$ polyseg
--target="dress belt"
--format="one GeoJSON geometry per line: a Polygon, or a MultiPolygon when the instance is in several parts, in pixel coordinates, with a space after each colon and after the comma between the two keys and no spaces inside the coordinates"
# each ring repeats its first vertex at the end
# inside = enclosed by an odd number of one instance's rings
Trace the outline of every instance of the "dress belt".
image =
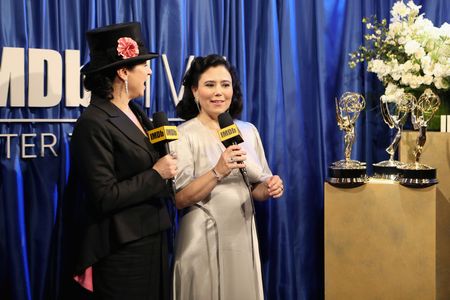
{"type": "MultiPolygon", "coordinates": [[[[214,217],[209,210],[202,205],[197,203],[191,207],[196,207],[202,210],[210,219],[213,223],[214,229],[214,233],[217,245],[216,250],[217,263],[218,273],[218,299],[221,300],[221,273],[220,254],[220,250],[218,226],[216,221],[214,217]]],[[[256,224],[255,223],[255,217],[254,219],[255,213],[253,203],[252,203],[250,231],[251,245],[251,251],[253,267],[255,272],[257,272],[256,268],[254,242],[254,232],[253,228],[256,224]]],[[[252,201],[252,199],[249,200],[252,201]]],[[[255,229],[256,232],[256,226],[255,229]]]]}
{"type": "Polygon", "coordinates": [[[199,208],[200,209],[206,214],[207,214],[210,219],[213,223],[215,233],[214,231],[217,246],[216,247],[217,266],[218,272],[218,299],[220,300],[221,298],[221,275],[220,258],[220,254],[219,233],[217,223],[214,217],[210,212],[208,209],[197,203],[193,205],[199,208]]]}

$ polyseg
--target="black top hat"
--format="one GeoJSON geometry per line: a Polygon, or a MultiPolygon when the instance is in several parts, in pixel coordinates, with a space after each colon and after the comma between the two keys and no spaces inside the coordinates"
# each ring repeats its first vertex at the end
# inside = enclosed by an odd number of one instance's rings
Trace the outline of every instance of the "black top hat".
{"type": "Polygon", "coordinates": [[[82,74],[87,74],[103,70],[114,67],[119,67],[131,63],[136,63],[158,57],[158,54],[147,51],[142,38],[140,23],[136,22],[125,23],[116,24],[94,29],[86,32],[86,36],[90,52],[90,62],[85,65],[81,70],[82,74]]]}

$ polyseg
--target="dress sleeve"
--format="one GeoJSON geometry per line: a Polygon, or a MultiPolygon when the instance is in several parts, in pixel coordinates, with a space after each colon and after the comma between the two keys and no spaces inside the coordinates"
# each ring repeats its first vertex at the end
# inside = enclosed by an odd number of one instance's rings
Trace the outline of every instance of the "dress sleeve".
{"type": "Polygon", "coordinates": [[[194,178],[194,160],[192,150],[187,136],[180,132],[179,134],[180,136],[178,140],[170,144],[171,150],[175,151],[177,155],[177,163],[178,173],[175,178],[176,190],[178,191],[182,189],[190,183],[194,178]]]}
{"type": "Polygon", "coordinates": [[[263,182],[272,176],[272,173],[268,165],[263,146],[259,133],[255,126],[252,123],[251,126],[254,134],[255,142],[255,149],[258,160],[260,162],[261,172],[259,175],[259,182],[263,182]]]}

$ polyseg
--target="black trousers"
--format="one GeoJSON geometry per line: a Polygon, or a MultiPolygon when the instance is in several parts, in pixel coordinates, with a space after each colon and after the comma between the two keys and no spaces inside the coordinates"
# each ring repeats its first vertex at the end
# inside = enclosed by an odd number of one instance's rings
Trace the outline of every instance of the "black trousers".
{"type": "Polygon", "coordinates": [[[166,232],[164,231],[126,244],[117,251],[109,256],[101,260],[93,266],[93,278],[94,298],[100,300],[108,299],[109,300],[119,299],[124,300],[152,300],[169,299],[169,280],[167,239],[166,232]]]}

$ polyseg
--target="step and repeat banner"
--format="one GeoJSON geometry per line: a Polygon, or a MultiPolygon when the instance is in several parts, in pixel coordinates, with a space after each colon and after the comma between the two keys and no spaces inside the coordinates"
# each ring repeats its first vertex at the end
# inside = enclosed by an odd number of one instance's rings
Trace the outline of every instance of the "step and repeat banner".
{"type": "MultiPolygon", "coordinates": [[[[283,131],[286,127],[286,92],[293,103],[300,101],[298,82],[299,78],[293,78],[298,58],[281,52],[298,50],[288,36],[279,37],[284,30],[295,33],[295,20],[283,21],[280,14],[288,14],[295,8],[295,0],[281,5],[275,1],[181,1],[177,0],[161,1],[50,1],[46,0],[28,1],[5,0],[0,5],[0,255],[0,299],[57,299],[61,260],[59,249],[61,239],[59,219],[69,168],[69,144],[73,126],[85,107],[89,105],[90,93],[83,89],[80,68],[90,59],[84,33],[89,29],[119,22],[140,21],[148,50],[159,53],[160,57],[150,62],[153,73],[148,82],[145,96],[135,100],[150,116],[157,111],[165,111],[174,124],[179,124],[174,108],[182,94],[181,80],[193,57],[215,53],[223,55],[237,67],[242,84],[245,104],[242,119],[254,123],[260,131],[272,170],[289,182],[286,163],[291,159],[285,154],[298,152],[295,145],[289,151],[283,131]],[[289,77],[289,84],[283,80],[289,77]]],[[[294,265],[293,261],[281,261],[281,257],[295,258],[295,248],[286,236],[277,231],[291,232],[290,225],[278,223],[277,218],[285,219],[287,201],[298,202],[296,195],[289,200],[260,205],[258,222],[262,224],[260,231],[265,272],[266,290],[274,290],[272,299],[276,298],[280,278],[291,287],[282,293],[294,294],[302,279],[287,274],[289,265],[294,265]],[[271,248],[271,244],[284,244],[286,249],[271,248]],[[281,273],[269,272],[272,262],[281,273]]],[[[306,288],[313,293],[320,293],[320,271],[314,283],[306,288]]],[[[291,121],[297,123],[298,116],[293,114],[291,121]]]]}
{"type": "MultiPolygon", "coordinates": [[[[3,130],[0,134],[2,145],[2,159],[11,159],[18,158],[27,159],[49,157],[47,156],[58,157],[60,144],[55,129],[69,123],[69,132],[64,132],[70,136],[70,129],[84,108],[89,105],[91,93],[83,88],[81,72],[80,50],[66,50],[61,53],[52,49],[23,48],[15,47],[2,47],[0,79],[0,105],[2,112],[0,121],[3,130]],[[30,132],[16,130],[15,124],[23,125],[27,124],[30,132]],[[41,128],[47,128],[44,132],[41,128]]],[[[178,92],[176,89],[171,67],[166,54],[160,53],[161,63],[156,67],[161,67],[164,74],[167,95],[163,96],[167,103],[162,103],[172,113],[183,93],[183,88],[177,80],[178,92]]],[[[144,109],[150,110],[150,103],[152,98],[151,89],[147,87],[145,96],[138,100],[144,109]]],[[[195,56],[191,55],[185,58],[186,64],[184,71],[189,67],[190,63],[195,56]]],[[[172,118],[173,121],[182,121],[177,118],[172,118]]],[[[151,86],[150,78],[147,86],[151,86]]],[[[177,71],[181,69],[179,65],[177,71]]]]}

